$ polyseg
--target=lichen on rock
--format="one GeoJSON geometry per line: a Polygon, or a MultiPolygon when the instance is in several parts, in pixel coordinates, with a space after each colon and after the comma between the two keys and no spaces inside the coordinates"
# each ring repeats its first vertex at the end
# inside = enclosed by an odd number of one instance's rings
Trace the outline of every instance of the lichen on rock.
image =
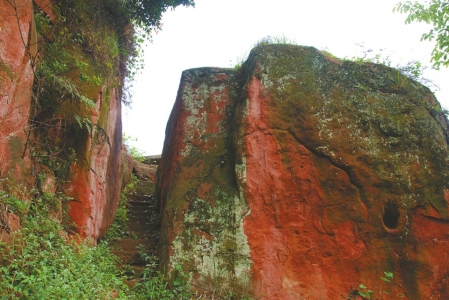
{"type": "Polygon", "coordinates": [[[177,100],[168,124],[157,189],[157,195],[163,215],[160,251],[165,266],[170,273],[179,264],[190,276],[190,281],[200,288],[246,288],[253,296],[268,299],[312,299],[346,297],[357,289],[360,283],[373,287],[380,285],[379,278],[386,270],[395,274],[395,283],[383,289],[395,295],[413,299],[449,296],[443,286],[447,276],[448,263],[444,258],[449,246],[449,236],[438,232],[449,232],[448,205],[448,122],[435,98],[428,89],[394,69],[373,63],[363,64],[335,59],[313,48],[288,45],[260,45],[254,49],[240,71],[221,69],[194,69],[183,73],[177,100]]]}
{"type": "Polygon", "coordinates": [[[194,69],[183,72],[181,87],[169,123],[167,133],[172,135],[175,130],[176,137],[166,140],[165,151],[159,167],[159,199],[167,199],[160,202],[164,213],[162,226],[167,232],[162,235],[160,253],[171,270],[175,270],[178,265],[187,273],[191,274],[191,280],[205,287],[235,288],[240,289],[249,284],[249,251],[243,231],[242,219],[247,213],[246,203],[242,198],[236,183],[233,154],[230,149],[232,141],[232,114],[237,92],[232,85],[237,76],[234,71],[218,69],[194,69]]]}

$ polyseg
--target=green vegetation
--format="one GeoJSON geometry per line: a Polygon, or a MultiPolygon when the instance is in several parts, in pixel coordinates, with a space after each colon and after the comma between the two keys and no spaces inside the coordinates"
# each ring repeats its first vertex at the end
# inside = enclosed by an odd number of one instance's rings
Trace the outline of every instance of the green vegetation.
{"type": "MultiPolygon", "coordinates": [[[[82,0],[55,0],[53,10],[56,19],[50,19],[45,12],[36,7],[35,12],[36,27],[38,34],[37,42],[28,53],[35,73],[29,133],[32,138],[27,141],[27,148],[31,150],[32,159],[41,163],[47,156],[61,165],[65,162],[89,160],[83,152],[88,135],[91,141],[110,144],[108,136],[105,129],[108,123],[107,111],[111,102],[111,91],[115,88],[116,94],[126,105],[131,103],[128,89],[135,75],[143,66],[142,45],[151,38],[152,30],[161,28],[160,19],[163,12],[179,5],[191,6],[195,3],[191,0],[160,1],[82,0]]],[[[12,1],[10,5],[18,12],[12,1]]]]}
{"type": "Polygon", "coordinates": [[[77,244],[73,241],[67,242],[62,226],[40,211],[36,211],[34,215],[27,215],[21,230],[14,233],[13,238],[13,243],[7,246],[2,245],[4,265],[0,272],[0,299],[105,299],[109,298],[110,293],[117,289],[123,297],[126,290],[121,280],[120,270],[116,267],[116,259],[110,254],[106,244],[101,243],[96,247],[92,247],[85,244],[77,244]]]}
{"type": "Polygon", "coordinates": [[[173,283],[171,288],[168,287],[167,280],[160,272],[155,270],[155,261],[153,257],[148,257],[147,262],[147,267],[143,272],[141,281],[137,283],[133,290],[139,298],[136,299],[168,299],[192,299],[193,295],[191,292],[191,287],[184,283],[188,276],[181,271],[181,274],[173,283]]]}
{"type": "Polygon", "coordinates": [[[124,238],[128,235],[128,228],[127,223],[129,220],[128,214],[129,210],[129,203],[127,198],[127,194],[134,190],[136,186],[138,181],[137,177],[132,174],[129,181],[126,185],[121,191],[117,209],[115,215],[114,221],[108,231],[106,237],[107,242],[113,241],[124,238]]]}
{"type": "Polygon", "coordinates": [[[120,272],[116,266],[116,259],[110,255],[106,244],[101,243],[96,247],[76,243],[76,239],[68,238],[63,224],[50,216],[57,214],[61,205],[62,198],[47,194],[34,198],[30,201],[23,201],[16,192],[9,194],[1,190],[1,204],[13,209],[17,208],[16,204],[20,202],[25,206],[20,212],[27,212],[21,219],[21,229],[11,234],[11,243],[1,243],[2,261],[2,266],[0,270],[0,299],[90,299],[109,298],[109,293],[116,289],[122,294],[126,291],[120,279],[120,272]]]}
{"type": "Polygon", "coordinates": [[[194,0],[164,0],[152,1],[130,0],[128,1],[114,0],[107,1],[108,5],[118,8],[119,15],[125,15],[134,24],[148,31],[153,27],[161,28],[160,20],[162,15],[167,9],[172,9],[177,6],[181,5],[186,6],[194,6],[194,0]]]}
{"type": "Polygon", "coordinates": [[[296,41],[288,38],[286,36],[282,35],[283,36],[278,36],[270,37],[272,36],[267,36],[258,41],[254,46],[255,47],[262,45],[279,44],[279,45],[283,44],[294,45],[298,45],[296,41]]]}
{"type": "Polygon", "coordinates": [[[125,133],[122,134],[122,139],[125,145],[128,152],[134,160],[141,162],[143,162],[145,159],[145,153],[134,146],[132,146],[130,142],[137,142],[137,138],[134,138],[130,136],[125,133]]]}
{"type": "Polygon", "coordinates": [[[361,48],[362,52],[361,56],[355,56],[351,58],[346,58],[340,59],[329,52],[328,49],[321,50],[325,55],[334,59],[353,62],[358,64],[369,63],[385,65],[385,66],[393,68],[397,70],[395,75],[390,76],[392,81],[394,81],[398,87],[407,85],[408,79],[414,80],[428,87],[432,90],[438,89],[438,86],[432,81],[424,76],[424,72],[429,68],[416,60],[410,61],[405,64],[393,64],[391,58],[383,53],[384,49],[380,49],[376,51],[369,49],[365,49],[363,44],[356,44],[361,48]]]}
{"type": "Polygon", "coordinates": [[[396,11],[407,14],[406,23],[409,24],[412,22],[425,22],[432,25],[433,27],[429,32],[422,35],[421,40],[436,41],[436,44],[432,53],[432,61],[434,62],[434,66],[438,69],[442,65],[448,67],[449,65],[449,32],[448,28],[449,10],[449,3],[445,0],[431,0],[424,4],[414,1],[416,2],[407,1],[398,3],[393,11],[396,11]]]}
{"type": "MultiPolygon", "coordinates": [[[[117,267],[122,264],[110,251],[110,240],[123,237],[123,232],[117,227],[126,224],[126,208],[123,214],[118,214],[108,239],[101,241],[94,247],[87,241],[81,244],[76,236],[71,237],[67,235],[63,224],[51,217],[52,213],[57,213],[59,209],[53,203],[60,203],[61,199],[53,198],[49,195],[38,197],[30,202],[23,201],[18,194],[10,195],[4,191],[0,191],[0,208],[16,212],[27,212],[22,219],[22,228],[12,234],[12,241],[8,244],[0,242],[0,250],[2,254],[0,273],[0,299],[108,299],[112,298],[127,299],[191,299],[190,287],[184,284],[185,274],[181,274],[180,280],[175,281],[172,288],[168,288],[167,282],[162,274],[156,270],[156,264],[153,257],[146,257],[147,265],[139,282],[131,289],[122,282],[126,279],[130,279],[126,275],[127,266],[117,267]]],[[[122,194],[121,204],[125,200],[122,196],[135,186],[136,181],[134,178],[122,194]]]]}
{"type": "Polygon", "coordinates": [[[391,283],[393,279],[393,273],[391,272],[384,272],[384,276],[379,277],[382,281],[382,285],[380,293],[382,298],[376,298],[375,296],[375,292],[366,287],[364,284],[360,284],[358,288],[360,288],[359,289],[350,294],[350,299],[356,295],[363,297],[363,299],[383,299],[383,295],[387,295],[391,294],[388,291],[384,290],[384,283],[391,283]]]}
{"type": "MultiPolygon", "coordinates": [[[[285,44],[290,45],[298,45],[295,39],[290,39],[284,35],[281,36],[266,36],[261,39],[254,44],[253,48],[263,45],[267,45],[276,44],[281,45],[285,44]]],[[[248,57],[249,56],[246,52],[244,55],[237,57],[235,65],[232,67],[235,69],[240,69],[245,61],[246,61],[248,57]]]]}
{"type": "Polygon", "coordinates": [[[248,56],[248,53],[246,53],[241,56],[238,56],[236,59],[236,63],[231,67],[237,70],[241,68],[243,64],[246,60],[248,56]]]}

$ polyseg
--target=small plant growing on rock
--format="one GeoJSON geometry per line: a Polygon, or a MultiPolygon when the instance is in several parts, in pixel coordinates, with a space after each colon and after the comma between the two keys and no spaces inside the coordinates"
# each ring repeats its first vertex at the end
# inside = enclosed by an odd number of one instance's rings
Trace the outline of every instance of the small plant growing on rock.
{"type": "MultiPolygon", "coordinates": [[[[266,36],[261,39],[254,44],[253,48],[263,45],[269,45],[273,44],[280,45],[298,45],[297,41],[289,38],[284,35],[280,35],[282,36],[266,36]]],[[[241,56],[237,57],[235,65],[231,68],[237,69],[236,70],[240,69],[248,57],[248,53],[246,53],[241,56]]]]}
{"type": "Polygon", "coordinates": [[[277,44],[282,45],[298,45],[296,41],[297,40],[287,38],[285,35],[281,35],[283,36],[277,36],[271,37],[273,36],[268,36],[264,37],[255,44],[254,47],[260,46],[263,45],[277,44]]]}
{"type": "Polygon", "coordinates": [[[397,71],[396,75],[391,78],[398,86],[405,86],[409,79],[415,80],[424,85],[428,87],[432,90],[438,90],[439,88],[434,82],[429,79],[424,77],[424,74],[428,67],[424,65],[419,61],[415,60],[409,61],[404,64],[398,63],[394,65],[389,55],[385,54],[385,49],[374,50],[372,49],[366,49],[363,44],[357,44],[361,49],[361,56],[355,56],[351,58],[344,58],[344,60],[351,61],[360,64],[367,63],[371,63],[384,65],[390,67],[395,68],[397,71]]]}
{"type": "MultiPolygon", "coordinates": [[[[362,297],[364,299],[375,299],[375,295],[374,291],[367,288],[364,284],[360,284],[358,288],[360,288],[359,289],[350,294],[350,298],[348,299],[352,299],[352,297],[358,295],[362,297]]],[[[382,296],[382,300],[384,295],[388,295],[390,293],[386,291],[383,288],[384,283],[390,283],[393,279],[393,273],[391,272],[386,272],[388,271],[384,272],[384,276],[379,277],[382,281],[382,285],[380,293],[382,296]]]]}

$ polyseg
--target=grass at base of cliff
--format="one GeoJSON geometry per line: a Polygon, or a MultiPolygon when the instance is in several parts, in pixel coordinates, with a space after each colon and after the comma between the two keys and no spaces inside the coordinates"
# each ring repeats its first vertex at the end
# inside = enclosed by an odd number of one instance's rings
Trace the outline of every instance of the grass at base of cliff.
{"type": "Polygon", "coordinates": [[[12,243],[8,245],[0,243],[0,299],[123,299],[175,299],[190,299],[189,287],[167,289],[165,278],[157,272],[148,270],[135,288],[131,289],[122,282],[125,278],[125,270],[118,267],[120,260],[110,252],[109,243],[101,240],[97,246],[93,246],[88,243],[77,243],[75,239],[69,238],[60,223],[50,218],[46,207],[32,207],[29,212],[22,220],[22,228],[12,234],[12,243]]]}
{"type": "MultiPolygon", "coordinates": [[[[166,278],[157,269],[156,263],[151,256],[146,259],[147,267],[136,284],[131,290],[123,281],[133,279],[126,276],[129,270],[110,250],[111,242],[126,233],[119,230],[121,226],[125,224],[127,211],[126,205],[122,203],[123,212],[116,220],[117,231],[107,239],[99,242],[97,246],[93,246],[89,242],[81,243],[75,238],[68,237],[63,225],[49,216],[49,212],[53,210],[49,203],[53,202],[48,194],[33,201],[22,216],[21,229],[13,233],[11,245],[0,242],[0,300],[19,299],[151,299],[164,300],[179,299],[192,300],[221,299],[225,300],[242,299],[251,299],[237,295],[230,291],[215,291],[205,294],[192,294],[190,285],[183,283],[188,276],[178,269],[180,275],[169,288],[166,278]]],[[[122,202],[124,202],[124,195],[135,187],[136,180],[134,177],[122,192],[122,202]]]]}
{"type": "Polygon", "coordinates": [[[1,250],[3,258],[3,265],[0,271],[0,299],[108,299],[115,293],[125,297],[126,288],[121,280],[122,275],[120,270],[116,267],[117,259],[111,255],[106,243],[100,243],[96,248],[84,243],[78,244],[73,240],[69,240],[60,224],[48,217],[46,213],[39,211],[26,216],[21,229],[13,234],[13,243],[7,246],[3,244],[1,250]]]}

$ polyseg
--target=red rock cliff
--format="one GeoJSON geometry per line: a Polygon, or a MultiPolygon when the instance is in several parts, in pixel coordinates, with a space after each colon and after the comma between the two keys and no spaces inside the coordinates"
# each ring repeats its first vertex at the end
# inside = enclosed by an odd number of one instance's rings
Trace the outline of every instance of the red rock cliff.
{"type": "Polygon", "coordinates": [[[177,99],[167,126],[166,139],[158,176],[157,196],[163,213],[161,243],[158,250],[169,273],[180,265],[190,276],[190,281],[200,289],[230,289],[243,294],[247,291],[257,299],[338,299],[356,296],[360,284],[364,284],[379,297],[386,291],[385,299],[449,299],[448,279],[449,261],[446,257],[449,249],[448,124],[434,97],[428,89],[402,75],[396,70],[377,64],[360,64],[331,58],[313,48],[282,45],[266,45],[255,48],[240,71],[217,69],[196,69],[183,72],[177,99]],[[379,279],[385,272],[392,272],[395,277],[390,284],[379,279]]]}
{"type": "MultiPolygon", "coordinates": [[[[68,63],[78,63],[57,78],[78,86],[83,96],[93,101],[95,107],[89,107],[69,97],[70,93],[55,94],[40,98],[48,88],[41,88],[43,77],[36,77],[34,72],[39,70],[40,62],[46,58],[46,43],[56,44],[51,28],[58,28],[58,15],[53,12],[52,2],[45,0],[34,0],[37,9],[33,12],[33,1],[29,0],[0,2],[0,176],[1,182],[0,189],[10,192],[20,188],[38,187],[44,193],[63,193],[71,197],[69,214],[75,225],[75,232],[83,238],[92,238],[94,242],[105,234],[114,217],[120,191],[121,179],[121,89],[120,57],[114,56],[109,61],[113,69],[108,75],[104,69],[100,72],[92,66],[99,63],[94,59],[106,54],[100,54],[83,51],[69,43],[62,50],[75,58],[68,63]],[[35,14],[39,10],[42,23],[48,22],[48,31],[39,36],[36,31],[35,14]],[[86,82],[86,75],[90,78],[102,78],[101,84],[86,82]],[[66,169],[59,166],[68,164],[66,169]]],[[[99,41],[106,47],[113,47],[115,30],[106,26],[101,32],[106,32],[110,38],[109,44],[99,41]]],[[[112,52],[100,49],[94,51],[112,52]]],[[[82,20],[87,23],[91,20],[82,20]]],[[[66,19],[66,25],[70,20],[66,19]]]]}
{"type": "Polygon", "coordinates": [[[32,55],[36,54],[37,49],[36,42],[37,38],[34,23],[32,1],[18,1],[16,9],[6,1],[1,1],[0,6],[0,129],[0,178],[11,177],[18,184],[27,182],[30,178],[30,161],[25,147],[27,128],[29,117],[33,80],[34,76],[31,64],[32,55]]]}

